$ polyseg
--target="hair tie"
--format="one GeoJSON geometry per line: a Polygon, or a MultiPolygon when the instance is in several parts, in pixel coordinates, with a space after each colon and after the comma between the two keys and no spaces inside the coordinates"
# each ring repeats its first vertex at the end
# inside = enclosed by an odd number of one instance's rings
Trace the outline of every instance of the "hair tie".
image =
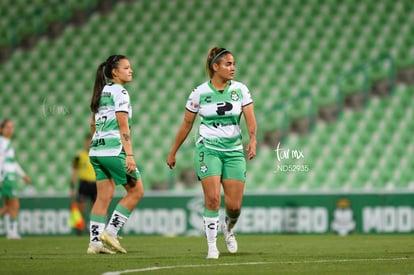
{"type": "Polygon", "coordinates": [[[210,68],[212,65],[222,54],[230,52],[229,51],[225,49],[221,51],[211,59],[210,64],[210,68]]]}

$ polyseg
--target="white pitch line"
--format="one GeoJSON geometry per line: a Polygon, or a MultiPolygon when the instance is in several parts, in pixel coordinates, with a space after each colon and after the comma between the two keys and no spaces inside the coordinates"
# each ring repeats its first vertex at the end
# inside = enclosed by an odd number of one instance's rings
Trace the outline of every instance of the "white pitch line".
{"type": "Polygon", "coordinates": [[[324,263],[333,263],[356,262],[361,262],[365,261],[369,262],[374,261],[391,261],[410,260],[414,260],[414,258],[376,258],[372,259],[351,259],[329,260],[316,260],[292,261],[270,262],[255,262],[233,263],[224,263],[210,264],[188,265],[162,266],[156,267],[151,267],[136,269],[132,269],[120,271],[106,272],[101,275],[118,275],[127,273],[138,272],[143,272],[148,271],[168,269],[185,268],[213,267],[222,266],[248,265],[255,265],[278,264],[301,264],[324,263]]]}

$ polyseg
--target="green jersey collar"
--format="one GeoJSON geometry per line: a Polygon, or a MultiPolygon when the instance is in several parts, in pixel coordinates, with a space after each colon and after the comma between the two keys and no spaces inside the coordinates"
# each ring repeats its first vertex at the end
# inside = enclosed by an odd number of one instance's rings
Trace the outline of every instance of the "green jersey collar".
{"type": "Polygon", "coordinates": [[[231,80],[229,80],[226,86],[226,87],[223,92],[219,92],[212,84],[211,81],[212,80],[208,81],[208,84],[211,89],[216,93],[218,94],[222,94],[227,93],[228,90],[231,84],[231,80]]]}

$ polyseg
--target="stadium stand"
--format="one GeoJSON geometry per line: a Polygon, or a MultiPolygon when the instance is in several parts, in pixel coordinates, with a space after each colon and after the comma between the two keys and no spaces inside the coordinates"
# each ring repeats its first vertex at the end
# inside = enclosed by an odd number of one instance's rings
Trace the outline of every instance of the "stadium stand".
{"type": "Polygon", "coordinates": [[[366,107],[361,111],[345,110],[337,123],[328,124],[324,123],[317,123],[310,135],[302,136],[292,133],[285,141],[280,144],[280,153],[290,151],[289,155],[290,159],[279,161],[275,151],[277,147],[261,146],[257,161],[250,163],[250,171],[261,171],[266,173],[250,172],[248,183],[257,183],[247,187],[254,189],[259,188],[263,189],[274,188],[287,191],[295,190],[310,191],[322,190],[338,191],[401,190],[414,189],[414,183],[410,171],[414,166],[414,162],[411,156],[414,145],[410,137],[414,128],[414,123],[412,119],[412,102],[414,98],[414,88],[406,85],[398,85],[392,96],[384,98],[375,97],[370,99],[366,107]],[[293,150],[302,151],[303,157],[295,160],[293,150]],[[293,172],[285,171],[289,169],[293,172]]]}
{"type": "Polygon", "coordinates": [[[15,141],[19,159],[32,178],[35,191],[48,194],[67,192],[71,159],[82,144],[82,138],[88,129],[90,116],[89,103],[96,66],[111,53],[123,53],[130,58],[135,74],[135,81],[127,86],[134,104],[133,139],[138,165],[142,172],[146,189],[174,188],[176,182],[185,181],[188,186],[195,180],[192,176],[192,138],[188,139],[177,156],[179,161],[177,169],[171,172],[164,163],[167,152],[181,121],[188,94],[197,85],[206,80],[203,62],[209,47],[216,45],[223,46],[234,52],[237,59],[237,78],[248,85],[255,99],[255,107],[259,122],[260,141],[257,159],[249,163],[247,188],[253,190],[275,189],[280,191],[405,189],[413,187],[410,172],[414,166],[411,155],[414,146],[409,137],[414,129],[412,120],[413,96],[412,80],[414,61],[413,29],[414,21],[414,7],[409,0],[385,1],[342,1],[222,0],[200,1],[176,0],[126,1],[115,4],[107,14],[91,12],[100,1],[49,1],[47,5],[42,1],[33,1],[29,4],[24,1],[2,2],[2,45],[9,44],[15,45],[26,33],[38,35],[37,43],[29,49],[16,48],[0,66],[2,84],[0,118],[11,117],[16,119],[16,134],[15,141]],[[40,11],[41,31],[47,31],[50,22],[65,22],[64,27],[57,37],[39,36],[38,23],[24,20],[27,30],[17,31],[20,27],[14,23],[24,17],[33,19],[32,11],[40,11]],[[278,161],[275,151],[278,141],[281,148],[303,153],[304,158],[278,161]],[[79,25],[68,22],[71,13],[80,9],[87,10],[88,20],[79,25]],[[275,171],[280,163],[299,169],[308,165],[309,171],[297,172],[275,171]],[[350,76],[345,82],[337,83],[342,76],[350,76]],[[45,6],[57,7],[54,13],[45,6]],[[368,97],[362,102],[360,95],[368,97]]]}

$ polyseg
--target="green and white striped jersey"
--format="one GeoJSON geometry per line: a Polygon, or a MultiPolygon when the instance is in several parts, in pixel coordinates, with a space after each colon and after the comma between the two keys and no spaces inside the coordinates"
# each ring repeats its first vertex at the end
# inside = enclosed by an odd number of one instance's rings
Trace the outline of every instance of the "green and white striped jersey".
{"type": "Polygon", "coordinates": [[[254,102],[248,89],[243,83],[230,80],[224,91],[219,91],[214,88],[209,80],[195,88],[190,95],[186,104],[186,109],[191,112],[200,114],[201,122],[199,129],[200,138],[197,142],[203,141],[204,145],[208,148],[221,151],[229,151],[242,149],[242,140],[240,124],[240,119],[243,107],[254,102]]]}
{"type": "Polygon", "coordinates": [[[115,83],[110,83],[104,87],[100,98],[98,111],[95,115],[95,132],[92,139],[89,154],[91,156],[115,156],[119,155],[122,149],[122,145],[120,137],[120,132],[117,120],[116,119],[116,112],[127,112],[129,117],[129,125],[131,125],[132,110],[129,95],[126,89],[122,85],[115,83]]]}
{"type": "Polygon", "coordinates": [[[0,181],[3,181],[7,177],[8,180],[16,180],[18,176],[22,177],[26,174],[18,163],[15,158],[15,152],[12,144],[9,139],[2,136],[0,136],[0,181]]]}

